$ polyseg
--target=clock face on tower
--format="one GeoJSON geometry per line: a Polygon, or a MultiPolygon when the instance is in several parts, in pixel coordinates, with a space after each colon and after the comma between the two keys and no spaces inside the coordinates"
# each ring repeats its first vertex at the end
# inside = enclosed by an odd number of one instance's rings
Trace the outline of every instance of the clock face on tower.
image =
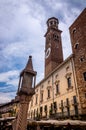
{"type": "Polygon", "coordinates": [[[51,48],[49,47],[46,52],[45,55],[46,60],[49,56],[51,52],[51,48]]]}

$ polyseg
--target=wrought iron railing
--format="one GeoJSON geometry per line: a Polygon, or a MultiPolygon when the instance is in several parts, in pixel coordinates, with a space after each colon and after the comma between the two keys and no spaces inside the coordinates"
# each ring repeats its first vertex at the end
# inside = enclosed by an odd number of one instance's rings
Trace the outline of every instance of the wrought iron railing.
{"type": "Polygon", "coordinates": [[[69,111],[58,112],[51,115],[49,116],[52,118],[62,118],[74,116],[78,116],[81,115],[81,109],[78,109],[78,113],[75,112],[75,110],[72,110],[68,112],[69,111]]]}

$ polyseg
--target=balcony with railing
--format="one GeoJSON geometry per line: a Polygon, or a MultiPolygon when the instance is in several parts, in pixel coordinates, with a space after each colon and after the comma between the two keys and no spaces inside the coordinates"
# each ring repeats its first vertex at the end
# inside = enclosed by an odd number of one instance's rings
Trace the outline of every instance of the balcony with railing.
{"type": "Polygon", "coordinates": [[[78,116],[77,114],[76,116],[75,110],[71,110],[68,112],[67,110],[62,112],[58,112],[54,114],[50,115],[50,118],[56,119],[60,119],[64,118],[62,119],[67,118],[76,117],[77,116],[77,119],[81,114],[81,109],[78,109],[78,116]],[[70,114],[69,115],[69,113],[70,113],[70,114]]]}

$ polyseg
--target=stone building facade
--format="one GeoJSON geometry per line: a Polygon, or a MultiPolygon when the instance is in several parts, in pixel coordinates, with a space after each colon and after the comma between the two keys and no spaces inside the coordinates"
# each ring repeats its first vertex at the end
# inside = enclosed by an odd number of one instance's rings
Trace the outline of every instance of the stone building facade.
{"type": "Polygon", "coordinates": [[[15,117],[18,111],[19,107],[19,101],[17,100],[11,100],[13,101],[3,104],[0,105],[0,118],[3,117],[1,118],[11,117],[13,117],[11,116],[15,117]]]}
{"type": "Polygon", "coordinates": [[[86,7],[83,11],[70,27],[69,29],[70,31],[71,44],[72,46],[73,54],[69,56],[66,60],[63,61],[62,45],[61,38],[61,33],[62,31],[58,29],[59,22],[57,18],[53,17],[47,20],[47,31],[45,35],[46,42],[45,45],[45,75],[44,79],[37,84],[35,89],[35,93],[33,96],[29,105],[28,113],[28,117],[33,119],[46,118],[57,118],[55,119],[64,118],[76,118],[74,117],[81,118],[85,118],[86,116],[86,7]]]}

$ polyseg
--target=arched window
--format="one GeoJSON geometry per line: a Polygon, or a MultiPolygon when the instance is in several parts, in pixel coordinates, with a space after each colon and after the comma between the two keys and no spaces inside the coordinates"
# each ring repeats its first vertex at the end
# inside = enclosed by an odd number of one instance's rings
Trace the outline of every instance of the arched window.
{"type": "Polygon", "coordinates": [[[59,36],[57,34],[53,34],[53,38],[54,40],[58,40],[59,42],[59,36]]]}
{"type": "Polygon", "coordinates": [[[75,49],[78,49],[79,43],[76,43],[74,46],[75,49]]]}

